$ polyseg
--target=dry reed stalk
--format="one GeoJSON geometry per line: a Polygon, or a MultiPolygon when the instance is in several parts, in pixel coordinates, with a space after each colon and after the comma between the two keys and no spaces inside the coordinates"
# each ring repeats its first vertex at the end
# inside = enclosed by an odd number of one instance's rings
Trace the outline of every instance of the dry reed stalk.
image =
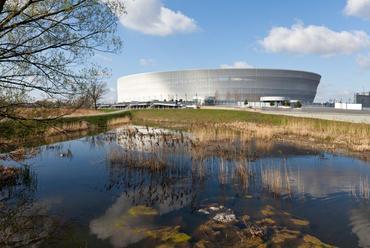
{"type": "Polygon", "coordinates": [[[131,121],[129,117],[124,117],[120,118],[115,118],[107,121],[107,126],[115,126],[119,125],[126,124],[130,123],[131,121]]]}
{"type": "Polygon", "coordinates": [[[228,141],[238,138],[245,141],[253,139],[261,139],[268,140],[276,138],[285,138],[291,136],[302,138],[307,138],[312,141],[318,141],[326,144],[335,146],[338,145],[343,147],[344,146],[354,151],[361,152],[370,151],[370,128],[352,128],[343,124],[339,124],[335,122],[325,125],[316,123],[308,120],[304,121],[300,120],[299,121],[295,120],[279,126],[275,125],[260,124],[247,122],[241,122],[219,123],[209,124],[203,127],[198,125],[191,130],[198,139],[202,142],[206,142],[219,140],[228,141]]]}
{"type": "Polygon", "coordinates": [[[44,133],[45,136],[48,136],[60,134],[66,132],[72,132],[88,130],[90,127],[88,122],[84,121],[79,121],[77,122],[64,123],[60,126],[54,126],[47,129],[44,133]]]}

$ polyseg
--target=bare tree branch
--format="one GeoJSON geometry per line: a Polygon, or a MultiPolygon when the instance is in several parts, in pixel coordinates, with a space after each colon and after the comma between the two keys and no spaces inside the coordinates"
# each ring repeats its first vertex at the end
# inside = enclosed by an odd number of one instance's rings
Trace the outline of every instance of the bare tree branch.
{"type": "MultiPolygon", "coordinates": [[[[71,102],[77,102],[85,97],[92,85],[91,82],[101,82],[100,76],[104,70],[89,62],[94,55],[96,51],[117,52],[121,46],[121,41],[116,31],[118,16],[124,13],[124,8],[122,1],[78,0],[0,0],[0,106],[9,106],[0,109],[0,118],[22,119],[27,117],[17,116],[15,111],[10,106],[19,107],[18,103],[32,100],[29,95],[42,93],[52,99],[67,99],[71,102]]],[[[94,105],[99,100],[99,96],[94,105]]]]}

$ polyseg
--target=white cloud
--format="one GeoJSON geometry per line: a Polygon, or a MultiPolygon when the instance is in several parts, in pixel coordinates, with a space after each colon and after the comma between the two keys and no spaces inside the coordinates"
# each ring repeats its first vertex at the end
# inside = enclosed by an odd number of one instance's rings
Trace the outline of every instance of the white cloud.
{"type": "Polygon", "coordinates": [[[226,64],[222,64],[220,67],[224,69],[241,68],[253,68],[253,66],[244,61],[238,61],[234,62],[234,63],[230,65],[226,64]]]}
{"type": "Polygon", "coordinates": [[[347,2],[346,6],[344,10],[344,13],[349,16],[354,16],[359,17],[370,20],[370,0],[347,0],[347,2]]]}
{"type": "Polygon", "coordinates": [[[351,54],[361,50],[370,46],[370,42],[368,34],[363,31],[346,31],[336,32],[324,26],[316,26],[312,25],[308,26],[298,23],[289,28],[285,27],[276,27],[271,29],[267,37],[264,38],[260,43],[266,51],[275,53],[284,52],[302,54],[315,54],[325,56],[330,56],[338,54],[351,54]]]}
{"type": "Polygon", "coordinates": [[[186,16],[179,11],[174,11],[165,7],[161,1],[162,0],[124,0],[127,13],[120,18],[121,23],[127,28],[151,35],[164,36],[172,35],[176,33],[189,33],[197,30],[197,25],[195,20],[186,16]]]}
{"type": "Polygon", "coordinates": [[[142,66],[151,66],[155,65],[155,60],[150,58],[142,58],[139,60],[139,64],[142,66]]]}
{"type": "Polygon", "coordinates": [[[370,69],[370,53],[368,56],[364,55],[359,55],[356,60],[357,64],[362,68],[366,69],[370,69]]]}

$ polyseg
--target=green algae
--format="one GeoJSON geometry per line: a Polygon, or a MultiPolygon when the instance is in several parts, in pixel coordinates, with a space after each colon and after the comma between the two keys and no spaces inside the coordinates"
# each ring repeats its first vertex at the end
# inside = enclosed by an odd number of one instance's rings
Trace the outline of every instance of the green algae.
{"type": "Polygon", "coordinates": [[[128,214],[129,215],[133,217],[144,216],[154,216],[158,215],[158,211],[152,208],[144,206],[136,206],[129,209],[128,214]]]}

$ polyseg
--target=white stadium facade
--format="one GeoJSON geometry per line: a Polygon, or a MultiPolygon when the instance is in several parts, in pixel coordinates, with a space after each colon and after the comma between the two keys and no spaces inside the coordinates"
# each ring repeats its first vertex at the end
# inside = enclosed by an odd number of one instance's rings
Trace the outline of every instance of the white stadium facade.
{"type": "Polygon", "coordinates": [[[208,99],[212,98],[218,104],[231,104],[242,101],[258,102],[261,98],[272,97],[282,97],[287,99],[296,100],[306,103],[312,103],[316,95],[317,89],[321,79],[321,76],[315,73],[301,71],[266,69],[210,69],[206,70],[189,70],[135,74],[119,78],[117,86],[118,103],[140,101],[192,101],[202,99],[208,99]]]}

